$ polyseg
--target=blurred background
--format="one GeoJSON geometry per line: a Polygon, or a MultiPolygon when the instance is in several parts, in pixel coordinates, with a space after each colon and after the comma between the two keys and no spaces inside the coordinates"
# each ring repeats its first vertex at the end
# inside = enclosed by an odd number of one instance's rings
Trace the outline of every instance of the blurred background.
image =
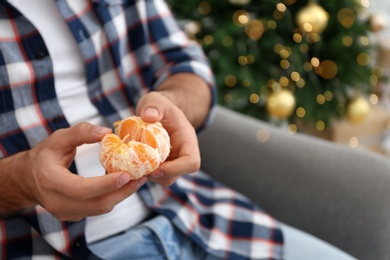
{"type": "Polygon", "coordinates": [[[353,149],[367,149],[390,157],[390,2],[386,0],[241,0],[212,1],[187,0],[184,2],[176,0],[168,0],[173,12],[179,19],[186,33],[201,44],[210,60],[216,77],[218,92],[218,104],[268,122],[280,127],[291,134],[301,132],[347,145],[353,149]]]}

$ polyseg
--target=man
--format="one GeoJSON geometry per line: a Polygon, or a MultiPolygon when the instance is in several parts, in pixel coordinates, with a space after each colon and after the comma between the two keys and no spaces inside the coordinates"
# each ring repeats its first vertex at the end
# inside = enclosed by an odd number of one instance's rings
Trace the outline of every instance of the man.
{"type": "Polygon", "coordinates": [[[98,258],[117,259],[282,259],[283,237],[277,222],[242,196],[215,182],[198,170],[200,166],[200,158],[196,135],[210,119],[209,113],[214,102],[214,81],[206,59],[198,46],[188,40],[178,27],[163,0],[90,0],[7,0],[1,0],[0,5],[0,153],[0,188],[2,192],[0,203],[0,251],[4,259],[42,257],[89,259],[98,258]],[[133,114],[140,115],[145,121],[154,122],[160,121],[170,134],[172,150],[169,159],[149,176],[131,182],[126,173],[120,172],[105,175],[98,161],[99,142],[105,134],[110,133],[113,122],[133,114]]]}

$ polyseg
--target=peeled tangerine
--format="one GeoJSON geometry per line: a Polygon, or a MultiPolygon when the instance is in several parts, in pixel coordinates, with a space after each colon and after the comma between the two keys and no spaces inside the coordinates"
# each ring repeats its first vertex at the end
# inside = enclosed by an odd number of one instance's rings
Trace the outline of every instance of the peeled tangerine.
{"type": "Polygon", "coordinates": [[[135,116],[130,117],[113,123],[115,128],[114,134],[107,134],[102,140],[100,150],[100,162],[108,173],[121,171],[125,171],[130,175],[131,179],[137,179],[154,171],[160,164],[166,160],[170,152],[170,139],[167,132],[160,122],[154,123],[148,123],[144,121],[139,117],[135,116]]]}

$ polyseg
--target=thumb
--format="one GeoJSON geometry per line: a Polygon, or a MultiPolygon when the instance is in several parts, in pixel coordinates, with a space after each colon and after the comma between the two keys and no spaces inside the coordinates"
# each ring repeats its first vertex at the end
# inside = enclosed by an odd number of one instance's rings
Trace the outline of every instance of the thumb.
{"type": "Polygon", "coordinates": [[[94,125],[85,122],[70,127],[68,128],[59,130],[53,133],[52,137],[52,141],[56,142],[58,146],[63,148],[68,147],[71,149],[73,149],[83,144],[87,144],[99,142],[105,135],[110,133],[113,131],[109,128],[94,125]]]}
{"type": "Polygon", "coordinates": [[[137,106],[136,112],[137,112],[144,121],[152,123],[161,121],[163,119],[166,108],[168,103],[169,103],[167,98],[160,93],[155,91],[149,93],[142,97],[137,106]]]}
{"type": "Polygon", "coordinates": [[[143,120],[147,122],[151,122],[151,123],[160,121],[161,119],[161,115],[158,109],[154,107],[146,107],[141,113],[140,115],[142,119],[143,120]]]}

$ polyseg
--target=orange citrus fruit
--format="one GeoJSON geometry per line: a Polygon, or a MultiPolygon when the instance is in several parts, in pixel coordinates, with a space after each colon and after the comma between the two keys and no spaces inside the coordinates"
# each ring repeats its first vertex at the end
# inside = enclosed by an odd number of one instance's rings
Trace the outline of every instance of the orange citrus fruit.
{"type": "Polygon", "coordinates": [[[115,122],[114,125],[115,129],[114,134],[107,134],[102,140],[100,150],[100,162],[108,173],[121,171],[125,171],[130,175],[131,179],[137,179],[154,171],[160,164],[166,160],[170,152],[170,138],[167,132],[160,122],[152,123],[145,122],[140,117],[134,116],[115,122]]]}

